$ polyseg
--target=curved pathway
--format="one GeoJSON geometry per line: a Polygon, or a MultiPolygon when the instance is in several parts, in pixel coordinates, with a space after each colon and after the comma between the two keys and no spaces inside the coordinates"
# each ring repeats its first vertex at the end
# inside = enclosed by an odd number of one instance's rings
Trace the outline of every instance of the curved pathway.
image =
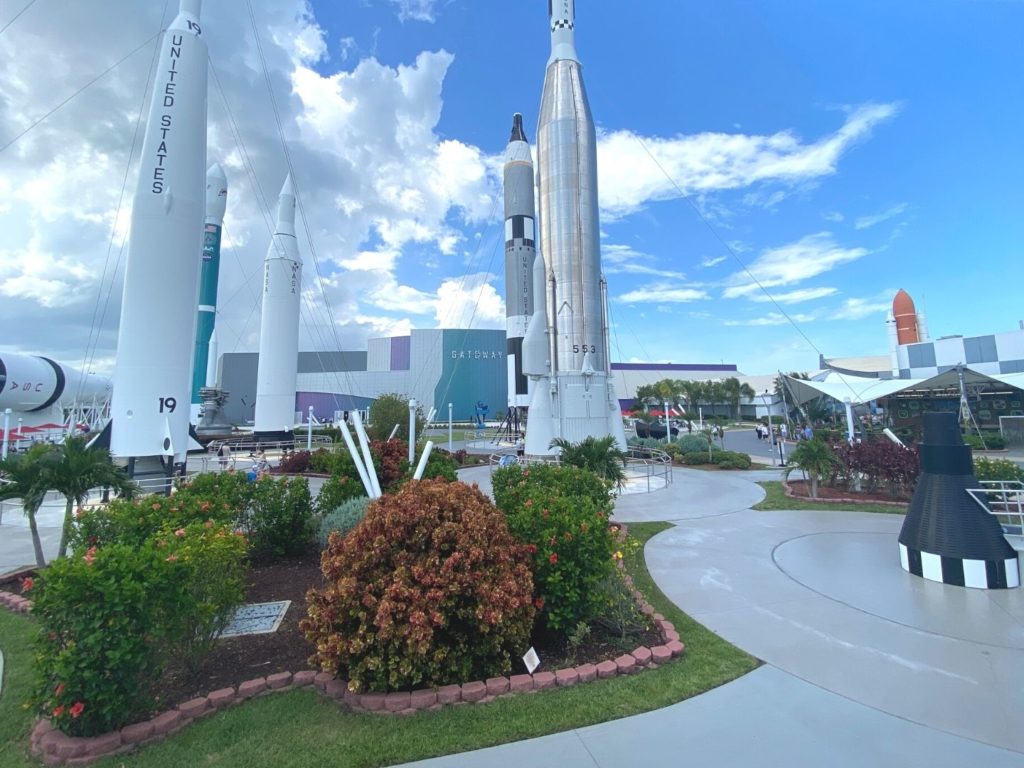
{"type": "MultiPolygon", "coordinates": [[[[424,766],[549,766],[553,768],[702,765],[951,766],[1024,766],[1024,604],[1024,589],[984,592],[928,583],[901,571],[895,544],[902,516],[839,512],[755,512],[748,508],[764,495],[750,475],[677,469],[672,487],[652,494],[619,499],[615,517],[620,521],[669,520],[675,525],[647,542],[646,559],[657,584],[679,607],[725,638],[765,661],[764,666],[725,686],[658,711],[541,738],[418,763],[424,766]]],[[[485,480],[476,469],[463,475],[469,482],[485,480]]]]}

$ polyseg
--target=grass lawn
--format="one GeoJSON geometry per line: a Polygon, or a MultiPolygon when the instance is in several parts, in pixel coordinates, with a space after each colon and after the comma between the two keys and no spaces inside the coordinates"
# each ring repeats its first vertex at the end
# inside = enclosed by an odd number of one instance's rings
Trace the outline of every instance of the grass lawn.
{"type": "Polygon", "coordinates": [[[755,510],[807,510],[830,511],[852,511],[902,515],[906,513],[906,506],[892,506],[874,503],[841,503],[795,499],[786,496],[784,490],[782,482],[776,481],[758,482],[766,491],[766,497],[760,502],[751,508],[755,510]]]}
{"type": "MultiPolygon", "coordinates": [[[[637,587],[647,594],[651,603],[673,623],[688,648],[684,657],[665,666],[636,675],[534,694],[500,699],[486,705],[449,708],[436,712],[397,717],[349,713],[310,689],[259,698],[195,724],[165,742],[96,763],[103,768],[177,767],[191,765],[241,766],[381,766],[474,749],[557,732],[656,709],[719,686],[757,667],[757,660],[719,638],[673,606],[655,586],[646,569],[642,548],[626,562],[637,587]]],[[[0,768],[38,765],[28,757],[26,746],[32,716],[20,706],[29,689],[29,619],[0,610],[0,646],[6,655],[7,677],[0,701],[0,768]]],[[[630,524],[630,535],[643,542],[670,525],[663,523],[630,524]]]]}

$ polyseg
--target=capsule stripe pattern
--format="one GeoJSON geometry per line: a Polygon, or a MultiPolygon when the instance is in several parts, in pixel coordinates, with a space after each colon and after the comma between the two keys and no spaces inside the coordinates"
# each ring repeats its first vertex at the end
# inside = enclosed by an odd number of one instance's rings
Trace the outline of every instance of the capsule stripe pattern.
{"type": "Polygon", "coordinates": [[[570,20],[561,19],[563,20],[557,20],[552,23],[551,30],[553,32],[563,29],[574,30],[574,22],[570,20]]]}

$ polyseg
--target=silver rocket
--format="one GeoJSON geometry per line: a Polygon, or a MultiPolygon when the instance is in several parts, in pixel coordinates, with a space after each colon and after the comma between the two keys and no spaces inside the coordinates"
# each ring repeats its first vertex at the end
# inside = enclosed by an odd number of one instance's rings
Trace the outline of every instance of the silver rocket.
{"type": "Polygon", "coordinates": [[[540,236],[540,252],[546,265],[543,300],[535,296],[535,307],[543,304],[546,316],[549,372],[537,385],[532,397],[525,448],[528,454],[551,455],[550,439],[558,436],[575,443],[587,437],[614,436],[623,450],[626,443],[619,405],[610,376],[606,290],[600,260],[596,135],[575,46],[575,0],[548,0],[552,50],[545,76],[537,133],[540,236]],[[550,409],[550,427],[538,423],[550,409]]]}
{"type": "Polygon", "coordinates": [[[111,451],[117,457],[170,457],[183,462],[188,446],[192,366],[205,205],[208,50],[199,25],[200,0],[181,0],[179,12],[162,37],[131,217],[129,249],[126,266],[111,410],[111,451]]]}
{"type": "Polygon", "coordinates": [[[289,174],[280,192],[277,225],[265,258],[254,431],[257,437],[268,439],[288,439],[296,421],[295,400],[297,379],[298,337],[301,302],[301,285],[302,265],[295,233],[295,219],[296,199],[289,174]]]}
{"type": "Polygon", "coordinates": [[[508,403],[510,407],[529,407],[528,382],[523,369],[523,341],[534,307],[532,287],[536,240],[534,185],[534,169],[531,152],[522,124],[522,115],[517,113],[514,117],[503,170],[505,231],[505,270],[508,380],[508,403]]]}

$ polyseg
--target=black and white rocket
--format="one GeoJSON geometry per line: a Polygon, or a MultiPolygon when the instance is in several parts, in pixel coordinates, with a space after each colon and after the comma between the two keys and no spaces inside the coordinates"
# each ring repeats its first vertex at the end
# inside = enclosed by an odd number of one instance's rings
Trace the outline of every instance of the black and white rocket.
{"type": "Polygon", "coordinates": [[[132,210],[111,408],[111,450],[114,456],[132,459],[151,457],[183,461],[188,447],[193,354],[206,192],[207,95],[208,53],[199,22],[201,0],[181,0],[179,12],[162,37],[132,210]]]}
{"type": "MultiPolygon", "coordinates": [[[[609,368],[607,294],[600,261],[596,134],[575,47],[575,0],[549,0],[549,15],[552,49],[545,76],[537,134],[540,241],[538,260],[546,264],[543,293],[534,296],[535,315],[543,312],[546,329],[547,355],[545,366],[536,348],[524,352],[531,373],[538,377],[531,399],[526,440],[527,454],[551,455],[550,441],[557,436],[576,443],[588,437],[614,436],[621,449],[627,448],[622,419],[609,368]],[[538,375],[535,368],[546,367],[546,373],[538,375]]],[[[541,332],[528,330],[526,346],[541,342],[541,332]]]]}
{"type": "Polygon", "coordinates": [[[507,147],[503,174],[505,229],[505,265],[508,391],[508,406],[513,407],[529,407],[528,381],[523,369],[523,342],[534,307],[532,286],[534,262],[536,251],[535,201],[534,193],[535,179],[531,151],[522,125],[522,115],[517,113],[513,118],[512,132],[507,147]]]}
{"type": "Polygon", "coordinates": [[[296,396],[299,322],[300,317],[302,264],[295,232],[296,200],[290,174],[280,191],[277,224],[265,258],[254,431],[258,438],[269,440],[289,440],[296,421],[295,400],[296,396]]]}

